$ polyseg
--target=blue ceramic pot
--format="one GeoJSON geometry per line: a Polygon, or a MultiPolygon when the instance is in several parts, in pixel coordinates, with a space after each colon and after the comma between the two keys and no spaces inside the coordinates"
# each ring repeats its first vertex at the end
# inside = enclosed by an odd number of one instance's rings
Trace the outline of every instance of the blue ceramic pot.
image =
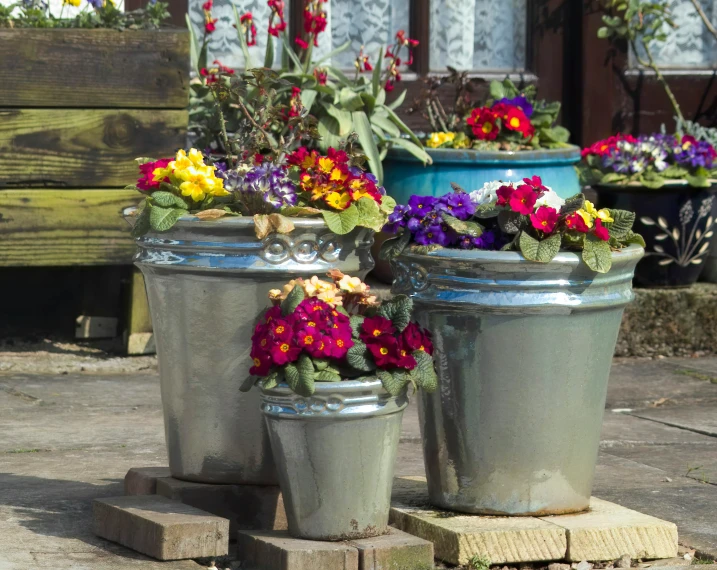
{"type": "Polygon", "coordinates": [[[400,204],[406,204],[411,194],[439,196],[451,191],[451,182],[456,183],[469,192],[481,188],[488,180],[519,181],[526,177],[540,176],[544,183],[565,199],[582,191],[575,166],[580,160],[580,150],[577,146],[563,149],[549,149],[533,151],[500,151],[490,152],[467,149],[425,149],[433,160],[433,165],[426,166],[404,149],[391,149],[384,160],[384,185],[388,193],[400,204]]]}

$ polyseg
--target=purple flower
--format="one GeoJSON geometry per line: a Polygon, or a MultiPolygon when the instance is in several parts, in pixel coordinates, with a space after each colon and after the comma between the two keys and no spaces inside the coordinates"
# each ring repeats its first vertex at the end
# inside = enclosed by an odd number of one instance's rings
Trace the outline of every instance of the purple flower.
{"type": "Polygon", "coordinates": [[[425,215],[432,211],[437,201],[433,196],[420,196],[414,195],[409,199],[408,206],[409,206],[411,215],[416,216],[425,217],[425,215]]]}
{"type": "Polygon", "coordinates": [[[239,201],[244,204],[250,214],[265,213],[269,205],[269,212],[283,207],[296,205],[298,198],[295,185],[288,177],[284,168],[268,163],[251,168],[246,172],[234,170],[223,172],[218,172],[217,175],[225,180],[225,188],[230,192],[234,193],[239,201]]]}
{"type": "Polygon", "coordinates": [[[501,99],[493,104],[504,104],[517,107],[521,109],[525,115],[529,118],[533,115],[534,109],[532,104],[528,101],[526,97],[522,96],[518,96],[514,98],[505,98],[501,99]]]}
{"type": "Polygon", "coordinates": [[[98,9],[102,7],[103,5],[103,0],[88,0],[88,3],[96,9],[98,9]]]}
{"type": "Polygon", "coordinates": [[[408,214],[409,210],[408,206],[402,205],[397,205],[392,213],[388,216],[388,223],[384,226],[383,231],[390,233],[398,233],[399,230],[406,227],[408,219],[408,214]]]}
{"type": "Polygon", "coordinates": [[[439,245],[444,246],[449,245],[450,241],[448,234],[440,224],[434,224],[419,230],[415,235],[415,242],[421,245],[439,245]]]}
{"type": "Polygon", "coordinates": [[[711,169],[717,155],[713,146],[709,143],[705,141],[697,141],[690,137],[684,137],[682,145],[676,147],[675,158],[676,162],[681,166],[692,169],[702,168],[711,169]]]}
{"type": "Polygon", "coordinates": [[[457,192],[459,193],[447,194],[439,198],[436,205],[436,210],[445,212],[450,215],[461,220],[468,220],[475,212],[475,205],[471,202],[470,197],[467,193],[463,192],[457,192]]]}

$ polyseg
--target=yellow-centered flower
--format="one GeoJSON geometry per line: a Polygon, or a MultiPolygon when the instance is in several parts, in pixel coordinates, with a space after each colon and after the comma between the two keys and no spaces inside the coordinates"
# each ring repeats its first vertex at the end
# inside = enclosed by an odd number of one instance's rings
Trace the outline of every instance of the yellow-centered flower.
{"type": "Polygon", "coordinates": [[[430,137],[427,141],[425,145],[431,148],[437,148],[443,145],[448,142],[452,142],[455,138],[455,133],[451,132],[435,132],[431,133],[430,137]]]}
{"type": "Polygon", "coordinates": [[[325,197],[326,203],[331,207],[338,210],[345,210],[350,204],[353,198],[347,193],[332,192],[325,197]]]}

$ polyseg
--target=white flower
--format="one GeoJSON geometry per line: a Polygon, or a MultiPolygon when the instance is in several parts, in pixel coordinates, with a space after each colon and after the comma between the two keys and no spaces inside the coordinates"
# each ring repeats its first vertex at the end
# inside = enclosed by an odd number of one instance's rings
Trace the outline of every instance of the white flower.
{"type": "Polygon", "coordinates": [[[549,188],[545,187],[546,188],[543,195],[536,201],[535,205],[536,209],[541,206],[547,206],[559,211],[561,207],[565,204],[565,200],[559,196],[556,192],[549,188]]]}
{"type": "Polygon", "coordinates": [[[490,181],[485,183],[481,189],[472,191],[469,195],[472,203],[477,207],[493,203],[497,200],[497,190],[505,185],[512,185],[509,183],[507,184],[501,181],[490,181]]]}

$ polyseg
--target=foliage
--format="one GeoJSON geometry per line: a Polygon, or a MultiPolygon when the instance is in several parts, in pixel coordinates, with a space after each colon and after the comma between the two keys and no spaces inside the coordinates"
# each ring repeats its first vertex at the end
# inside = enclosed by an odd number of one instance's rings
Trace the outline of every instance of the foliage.
{"type": "MultiPolygon", "coordinates": [[[[601,184],[637,184],[650,188],[659,188],[671,181],[686,181],[690,186],[700,188],[709,187],[717,176],[717,152],[709,140],[700,140],[691,135],[683,134],[674,135],[662,134],[655,134],[636,137],[629,135],[617,135],[595,143],[582,151],[583,160],[580,166],[581,182],[586,185],[601,184]]],[[[692,128],[702,137],[709,138],[708,129],[698,129],[691,123],[692,128]]]]}
{"type": "MultiPolygon", "coordinates": [[[[269,2],[272,9],[264,63],[265,68],[273,66],[275,50],[282,50],[282,67],[274,73],[285,83],[275,94],[290,107],[301,106],[316,117],[320,138],[315,138],[311,147],[325,152],[330,148],[336,148],[352,133],[357,133],[359,143],[368,158],[368,166],[380,182],[383,177],[381,162],[390,146],[403,147],[427,164],[431,161],[419,140],[395,113],[405,98],[405,91],[392,103],[387,103],[387,94],[401,78],[399,68],[404,51],[408,51],[408,60],[417,42],[406,37],[402,30],[397,33],[394,45],[385,51],[380,49],[372,66],[369,56],[361,52],[356,59],[354,76],[350,78],[338,69],[325,64],[334,56],[348,49],[349,42],[317,61],[313,61],[311,55],[326,24],[320,2],[307,1],[303,24],[307,35],[292,42],[287,35],[282,2],[269,2]]],[[[216,60],[211,67],[207,63],[207,43],[212,32],[211,1],[204,5],[208,23],[201,43],[193,34],[192,43],[193,64],[199,76],[192,84],[192,112],[190,116],[190,130],[196,138],[196,145],[223,153],[227,151],[221,132],[222,125],[213,99],[209,96],[208,87],[222,74],[234,74],[234,70],[224,67],[216,60]]],[[[247,47],[256,42],[256,28],[251,13],[240,14],[235,11],[235,22],[248,70],[255,66],[247,47]]],[[[224,126],[229,133],[237,129],[243,110],[234,98],[223,102],[224,126]]],[[[250,111],[253,91],[239,95],[242,101],[250,111]]]]}
{"type": "Polygon", "coordinates": [[[148,30],[160,28],[165,20],[169,18],[168,3],[155,0],[150,2],[143,8],[127,12],[123,11],[110,0],[64,0],[62,11],[58,17],[51,14],[48,1],[43,0],[24,0],[5,6],[0,5],[0,28],[106,28],[120,30],[148,30]],[[82,4],[82,10],[73,18],[63,17],[65,6],[70,5],[78,7],[82,4]]]}
{"type": "Polygon", "coordinates": [[[564,127],[556,125],[561,106],[559,102],[546,102],[537,98],[537,89],[533,84],[519,88],[509,79],[490,82],[490,95],[480,106],[472,107],[471,96],[473,89],[467,74],[449,68],[449,75],[442,77],[424,79],[425,86],[412,108],[412,112],[420,111],[430,121],[433,130],[425,145],[434,148],[473,148],[479,150],[526,150],[542,148],[561,148],[567,146],[570,134],[564,127]],[[446,110],[440,99],[440,89],[446,85],[452,86],[456,92],[453,108],[446,110]]]}
{"type": "Polygon", "coordinates": [[[469,560],[468,565],[469,570],[489,570],[491,563],[490,559],[486,556],[483,556],[476,554],[469,560]]]}
{"type": "Polygon", "coordinates": [[[518,251],[529,261],[548,263],[562,250],[582,251],[582,259],[591,270],[601,273],[610,271],[613,250],[622,248],[633,243],[644,245],[642,238],[631,230],[636,214],[627,211],[603,209],[599,210],[581,194],[565,200],[544,185],[538,176],[523,179],[523,184],[489,182],[481,189],[468,194],[454,185],[454,193],[437,198],[412,196],[407,206],[399,205],[391,216],[386,230],[400,235],[397,239],[386,241],[380,257],[387,259],[396,258],[407,248],[415,253],[426,253],[442,247],[457,247],[468,250],[472,249],[518,251]]]}
{"type": "MultiPolygon", "coordinates": [[[[249,372],[259,379],[264,389],[271,389],[284,381],[293,392],[309,397],[315,392],[315,383],[358,379],[363,380],[380,379],[386,391],[397,397],[410,384],[431,392],[437,388],[437,378],[432,357],[433,349],[429,333],[411,321],[412,300],[405,296],[398,296],[388,301],[378,302],[368,286],[358,278],[345,275],[336,269],[329,273],[331,283],[315,276],[308,280],[298,279],[287,283],[283,290],[271,290],[268,295],[274,306],[265,312],[256,326],[252,341],[251,357],[254,363],[249,372]]],[[[245,385],[241,389],[250,389],[251,385],[245,385]]]]}

